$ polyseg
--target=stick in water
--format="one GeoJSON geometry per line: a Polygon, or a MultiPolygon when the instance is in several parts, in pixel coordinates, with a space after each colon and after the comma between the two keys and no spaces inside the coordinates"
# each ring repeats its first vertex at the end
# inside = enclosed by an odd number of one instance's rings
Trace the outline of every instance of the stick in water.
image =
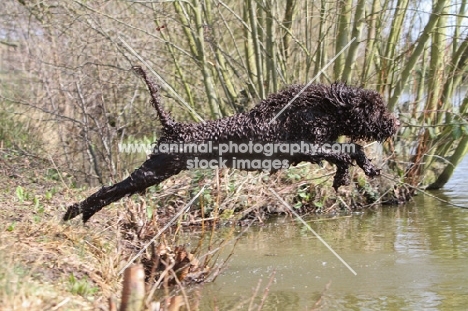
{"type": "Polygon", "coordinates": [[[301,221],[307,228],[310,231],[316,236],[319,241],[327,247],[354,275],[358,274],[349,266],[347,262],[346,262],[330,247],[328,243],[319,236],[310,226],[310,225],[305,222],[300,215],[295,212],[292,207],[289,206],[273,189],[269,188],[269,189],[276,197],[279,201],[293,213],[295,217],[301,221]]]}

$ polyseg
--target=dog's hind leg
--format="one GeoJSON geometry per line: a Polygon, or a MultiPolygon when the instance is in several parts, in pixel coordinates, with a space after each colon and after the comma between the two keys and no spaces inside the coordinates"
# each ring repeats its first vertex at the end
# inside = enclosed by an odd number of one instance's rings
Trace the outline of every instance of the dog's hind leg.
{"type": "Polygon", "coordinates": [[[70,206],[63,218],[65,222],[83,213],[83,222],[89,221],[87,220],[104,207],[124,197],[140,192],[153,185],[157,184],[170,177],[177,174],[182,170],[186,168],[186,162],[177,155],[165,154],[153,154],[148,160],[144,162],[142,166],[134,171],[129,177],[122,181],[111,186],[103,186],[100,190],[93,194],[83,201],[70,206]]]}

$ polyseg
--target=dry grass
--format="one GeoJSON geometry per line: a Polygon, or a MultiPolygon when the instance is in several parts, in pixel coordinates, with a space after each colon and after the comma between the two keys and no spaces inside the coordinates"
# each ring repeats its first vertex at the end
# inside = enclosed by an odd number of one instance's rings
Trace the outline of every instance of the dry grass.
{"type": "MultiPolygon", "coordinates": [[[[121,270],[128,262],[155,233],[178,206],[181,202],[189,200],[185,197],[190,191],[182,182],[180,187],[170,180],[163,187],[168,189],[167,194],[162,195],[163,202],[169,205],[160,213],[153,212],[153,218],[148,218],[146,206],[153,202],[138,198],[125,200],[117,204],[118,208],[107,207],[85,227],[78,221],[67,223],[61,221],[66,205],[83,197],[93,190],[69,189],[63,180],[50,172],[54,165],[43,159],[6,150],[0,150],[2,177],[0,181],[0,245],[0,303],[2,310],[108,310],[108,299],[113,296],[119,299],[122,279],[121,270]],[[157,223],[151,222],[157,218],[157,223]]],[[[225,262],[218,263],[219,250],[230,241],[233,235],[209,239],[207,246],[203,242],[207,238],[202,235],[194,253],[198,258],[188,252],[188,256],[199,263],[199,271],[207,267],[205,279],[214,280],[225,262]]],[[[190,217],[183,218],[159,240],[169,249],[184,242],[180,229],[184,223],[190,223],[190,217]]],[[[158,286],[149,282],[149,287],[158,299],[169,299],[178,293],[171,289],[171,296],[158,293],[158,286]]],[[[143,260],[145,256],[151,256],[149,249],[138,259],[143,260]]],[[[167,278],[161,277],[159,282],[167,284],[167,278]]],[[[162,269],[166,275],[173,273],[167,269],[162,269]]],[[[150,297],[147,301],[150,305],[155,300],[150,297]]],[[[186,273],[192,277],[197,271],[186,273]]],[[[161,274],[156,271],[156,280],[161,274]]]]}
{"type": "MultiPolygon", "coordinates": [[[[342,208],[349,208],[356,203],[356,195],[348,187],[340,190],[339,196],[331,190],[332,171],[330,167],[306,166],[281,172],[274,175],[257,174],[230,170],[223,171],[185,172],[169,179],[145,196],[135,196],[103,209],[84,227],[79,220],[65,223],[60,220],[68,204],[82,199],[96,189],[70,189],[66,174],[57,172],[51,160],[0,148],[0,220],[0,304],[3,310],[108,310],[110,296],[120,299],[122,277],[121,270],[142,247],[206,184],[207,189],[192,206],[188,213],[183,214],[157,241],[156,245],[148,248],[138,260],[147,264],[146,268],[160,267],[152,270],[153,279],[147,285],[146,306],[160,304],[164,306],[168,301],[184,299],[183,303],[196,306],[199,300],[199,290],[186,285],[196,283],[193,276],[204,281],[213,281],[220,272],[233,250],[234,232],[218,234],[214,229],[220,225],[233,224],[247,225],[264,221],[271,213],[286,213],[267,188],[272,188],[297,208],[299,213],[322,212],[335,212],[342,208]],[[190,270],[171,271],[168,267],[177,266],[177,257],[190,258],[190,270]],[[187,241],[188,235],[193,249],[181,248],[187,241]],[[173,277],[182,271],[186,280],[173,277]],[[220,251],[226,252],[220,258],[220,251]],[[190,229],[190,234],[183,235],[190,229]]],[[[359,184],[360,175],[356,175],[359,184]]]]}
{"type": "Polygon", "coordinates": [[[67,309],[87,310],[104,308],[106,302],[104,298],[120,289],[117,271],[121,258],[116,242],[119,233],[116,227],[103,223],[96,222],[92,230],[84,226],[64,224],[59,220],[67,202],[80,195],[80,190],[69,190],[59,181],[46,177],[51,169],[44,160],[13,153],[2,152],[2,162],[5,173],[0,180],[0,217],[1,221],[0,226],[0,302],[3,310],[49,310],[58,309],[62,306],[67,309]]]}

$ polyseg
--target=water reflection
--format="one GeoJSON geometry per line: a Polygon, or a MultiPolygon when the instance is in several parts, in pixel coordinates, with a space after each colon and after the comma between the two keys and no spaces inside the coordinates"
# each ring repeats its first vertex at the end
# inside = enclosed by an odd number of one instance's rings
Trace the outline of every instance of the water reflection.
{"type": "Polygon", "coordinates": [[[468,207],[467,196],[468,198],[468,179],[466,175],[466,171],[468,171],[468,158],[466,155],[464,159],[457,167],[453,176],[446,185],[439,193],[439,194],[444,196],[453,203],[468,207]]]}
{"type": "MultiPolygon", "coordinates": [[[[311,219],[311,225],[348,263],[357,273],[357,277],[352,274],[315,238],[299,223],[291,219],[281,218],[262,227],[250,229],[241,239],[236,248],[235,254],[227,270],[213,283],[204,288],[202,310],[231,310],[245,301],[241,309],[246,310],[261,279],[254,306],[260,303],[265,287],[275,270],[274,280],[267,295],[263,310],[311,310],[320,297],[323,310],[465,310],[468,302],[468,209],[456,208],[426,196],[418,195],[411,204],[398,207],[387,207],[357,215],[332,219],[311,219]]],[[[435,194],[462,205],[468,205],[468,181],[459,170],[445,189],[435,194]]],[[[460,169],[466,171],[468,158],[460,169]]]]}

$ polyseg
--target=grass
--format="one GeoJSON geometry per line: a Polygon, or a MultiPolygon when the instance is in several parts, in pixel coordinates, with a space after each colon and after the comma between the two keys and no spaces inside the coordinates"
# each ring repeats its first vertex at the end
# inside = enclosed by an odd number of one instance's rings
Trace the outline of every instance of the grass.
{"type": "Polygon", "coordinates": [[[8,150],[0,150],[0,162],[4,171],[0,180],[0,234],[0,304],[3,310],[52,310],[63,303],[63,308],[73,310],[92,310],[106,306],[106,302],[103,298],[119,290],[120,286],[116,275],[120,257],[116,242],[119,234],[118,229],[103,222],[94,223],[93,230],[80,225],[63,224],[60,219],[67,204],[82,195],[79,189],[69,189],[60,182],[51,178],[47,173],[51,165],[46,161],[36,157],[30,157],[8,150]]]}
{"type": "Polygon", "coordinates": [[[299,214],[344,212],[356,203],[364,204],[365,196],[357,192],[372,187],[356,172],[355,180],[359,187],[344,188],[337,194],[330,189],[332,168],[307,165],[270,175],[227,170],[218,172],[209,170],[184,172],[149,190],[145,196],[134,196],[107,207],[94,216],[85,227],[78,219],[65,223],[60,220],[68,204],[81,200],[96,189],[78,189],[70,186],[50,160],[9,149],[0,149],[0,168],[3,172],[0,183],[0,304],[3,310],[83,310],[108,309],[110,296],[119,299],[122,288],[122,269],[133,256],[206,184],[206,189],[194,203],[189,212],[182,215],[138,260],[148,268],[155,267],[152,271],[153,281],[148,284],[148,303],[179,299],[182,295],[184,301],[192,301],[190,284],[215,280],[233,251],[228,245],[237,239],[234,232],[219,234],[214,229],[218,226],[261,223],[270,215],[278,213],[289,214],[267,189],[272,188],[295,208],[299,214]],[[178,258],[190,258],[190,270],[181,269],[185,278],[174,278],[179,272],[170,270],[178,264],[178,258]],[[185,249],[187,236],[190,240],[192,250],[185,249]],[[190,228],[190,234],[184,235],[184,228],[190,228]],[[228,254],[219,255],[227,250],[228,254]]]}
{"type": "MultiPolygon", "coordinates": [[[[122,278],[120,270],[148,238],[153,236],[157,226],[149,221],[148,211],[141,206],[146,205],[146,201],[137,197],[117,204],[120,208],[109,208],[104,210],[85,227],[78,221],[64,223],[60,220],[68,204],[82,198],[94,190],[70,189],[57,178],[50,178],[50,163],[37,157],[32,157],[9,150],[1,149],[0,160],[5,172],[0,179],[0,238],[0,304],[3,310],[52,310],[62,308],[69,310],[83,310],[108,309],[108,297],[120,295],[122,278]]],[[[157,242],[165,243],[171,247],[184,242],[178,229],[172,230],[157,242]]],[[[203,257],[202,263],[213,268],[217,265],[216,258],[218,251],[203,257]]],[[[209,245],[218,247],[226,237],[215,239],[209,245]]],[[[197,254],[207,253],[206,247],[200,246],[197,254]]],[[[174,209],[181,199],[165,200],[174,204],[174,209]]],[[[172,181],[164,186],[173,188],[176,182],[172,181]]],[[[212,278],[219,272],[213,269],[212,278]]],[[[163,220],[166,215],[160,215],[163,220]]],[[[153,215],[157,216],[156,210],[153,215]]]]}

